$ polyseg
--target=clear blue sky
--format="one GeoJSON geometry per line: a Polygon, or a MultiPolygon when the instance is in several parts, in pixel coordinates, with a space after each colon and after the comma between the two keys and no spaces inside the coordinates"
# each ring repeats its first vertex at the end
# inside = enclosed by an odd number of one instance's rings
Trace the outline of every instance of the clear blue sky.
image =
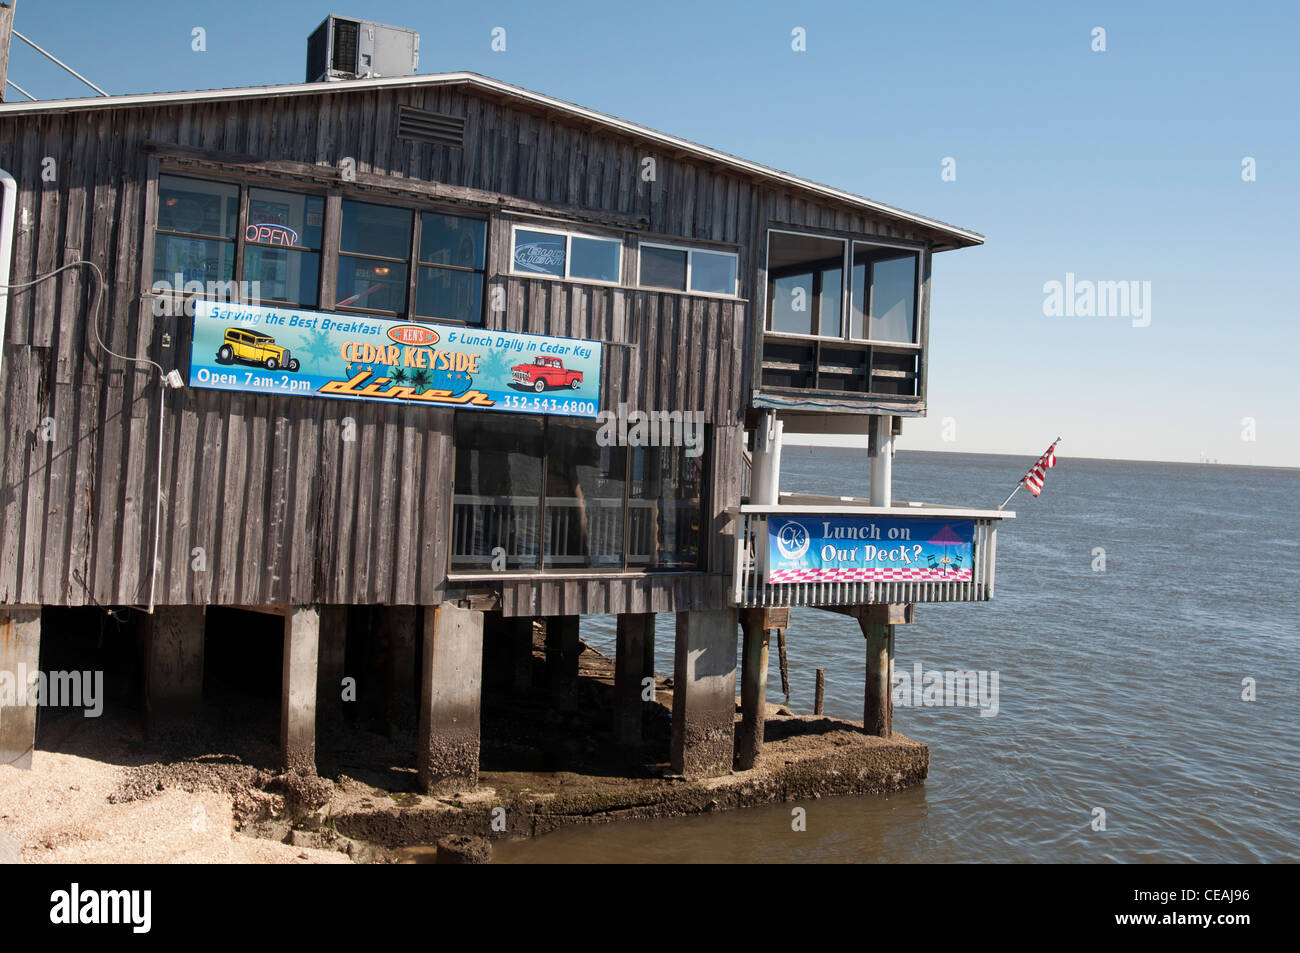
{"type": "MultiPolygon", "coordinates": [[[[985,233],[986,247],[937,255],[933,283],[930,418],[905,422],[902,448],[1037,453],[1060,434],[1062,455],[1300,466],[1300,309],[1296,301],[1300,164],[1299,103],[1300,13],[1296,4],[1121,3],[703,4],[336,2],[73,2],[18,0],[16,27],[114,94],[302,81],[306,36],[330,11],[410,27],[421,32],[421,73],[468,69],[575,102],[813,179],[985,233]],[[1125,317],[1044,317],[1044,285],[1069,272],[1081,279],[1151,282],[1151,325],[1137,328],[1125,317]],[[490,50],[491,30],[506,27],[507,51],[490,50]],[[191,51],[191,29],[206,29],[207,52],[191,51]],[[794,27],[806,29],[807,52],[790,50],[794,27]],[[940,180],[943,157],[956,158],[956,181],[940,180]],[[1257,181],[1242,182],[1242,158],[1257,161],[1257,181]],[[1107,51],[1092,52],[1092,29],[1105,28],[1107,51]],[[1243,418],[1254,419],[1255,441],[1243,440],[1243,418]]],[[[81,85],[15,40],[9,76],[41,99],[82,94],[81,85]]]]}

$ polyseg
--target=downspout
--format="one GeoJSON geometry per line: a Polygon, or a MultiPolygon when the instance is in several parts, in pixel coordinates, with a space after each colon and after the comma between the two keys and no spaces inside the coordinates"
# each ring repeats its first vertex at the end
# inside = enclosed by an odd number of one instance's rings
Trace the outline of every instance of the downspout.
{"type": "Polygon", "coordinates": [[[3,345],[6,339],[7,327],[7,312],[9,296],[9,285],[11,280],[12,250],[17,209],[17,185],[15,179],[7,172],[0,168],[0,187],[3,191],[2,204],[0,208],[0,374],[3,370],[3,345]]]}

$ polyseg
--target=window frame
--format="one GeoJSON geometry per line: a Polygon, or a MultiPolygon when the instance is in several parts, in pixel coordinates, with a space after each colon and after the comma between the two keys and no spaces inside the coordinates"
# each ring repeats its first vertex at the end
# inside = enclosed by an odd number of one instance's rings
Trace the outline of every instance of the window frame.
{"type": "Polygon", "coordinates": [[[418,254],[418,231],[416,227],[417,211],[412,207],[393,203],[377,202],[351,195],[341,196],[338,219],[333,227],[335,240],[334,244],[336,259],[333,275],[335,286],[332,290],[335,311],[339,313],[352,313],[389,319],[406,320],[411,319],[414,300],[413,292],[414,280],[413,257],[418,254]],[[410,231],[407,244],[408,255],[405,259],[358,252],[347,252],[342,249],[342,234],[343,206],[348,203],[394,209],[406,212],[410,217],[410,231]],[[403,265],[407,268],[405,293],[403,299],[404,309],[400,311],[342,305],[338,303],[338,281],[340,273],[339,265],[345,259],[403,265]]]}
{"type": "MultiPolygon", "coordinates": [[[[625,574],[711,573],[712,540],[709,529],[709,515],[713,508],[712,455],[715,435],[713,425],[705,422],[701,435],[700,513],[701,517],[699,558],[694,568],[674,566],[659,568],[646,564],[630,564],[628,552],[628,539],[631,517],[632,455],[634,450],[661,449],[615,444],[623,453],[622,535],[620,564],[616,566],[587,566],[560,568],[548,565],[545,547],[545,538],[550,460],[553,449],[547,436],[552,421],[565,421],[571,419],[562,415],[520,415],[527,417],[540,417],[542,428],[542,451],[539,457],[541,484],[536,503],[538,522],[542,535],[538,538],[537,567],[509,569],[504,574],[560,576],[595,576],[625,574]]],[[[456,425],[453,421],[450,463],[450,493],[446,529],[446,564],[448,578],[473,578],[489,574],[496,579],[503,573],[493,572],[485,565],[455,565],[455,514],[457,458],[463,449],[456,438],[456,425]]],[[[486,412],[455,411],[457,420],[464,413],[482,415],[486,412]]]]}
{"type": "MultiPolygon", "coordinates": [[[[924,245],[886,239],[855,237],[850,235],[773,227],[768,227],[764,255],[764,336],[812,341],[835,342],[886,348],[921,350],[923,294],[926,249],[924,245]],[[770,288],[772,282],[770,266],[771,235],[775,233],[795,235],[808,238],[830,240],[842,243],[840,317],[841,335],[835,336],[778,331],[773,328],[774,303],[770,288]],[[913,299],[912,340],[908,342],[851,337],[851,328],[853,248],[855,244],[897,249],[916,255],[916,280],[913,299]]],[[[820,272],[814,272],[814,298],[820,299],[820,272]]],[[[820,330],[820,312],[815,315],[820,330]]],[[[866,290],[870,298],[870,283],[866,290]]],[[[868,302],[867,325],[870,316],[868,302]]]]}
{"type": "Polygon", "coordinates": [[[171,297],[180,305],[193,296],[204,300],[224,300],[207,292],[187,293],[181,288],[155,292],[154,283],[175,277],[155,278],[157,244],[159,235],[224,243],[233,247],[232,280],[238,290],[245,279],[246,247],[265,248],[317,255],[318,259],[315,305],[304,305],[271,298],[248,298],[244,303],[257,306],[292,308],[335,314],[358,314],[413,323],[439,323],[470,327],[484,327],[489,290],[492,230],[492,216],[479,209],[442,203],[430,204],[388,201],[386,196],[351,191],[341,192],[332,186],[308,182],[288,182],[222,170],[177,168],[161,163],[150,185],[156,203],[164,178],[189,180],[236,187],[237,192],[236,225],[234,238],[185,232],[161,227],[155,221],[151,226],[146,294],[171,297]],[[315,249],[299,244],[290,246],[248,241],[250,191],[257,189],[322,199],[321,245],[315,249]],[[404,259],[341,251],[342,202],[355,202],[405,210],[413,216],[408,258],[404,259]],[[335,287],[326,288],[329,281],[337,284],[338,262],[342,257],[405,264],[408,271],[403,313],[338,305],[335,287]],[[421,214],[446,215],[481,222],[484,230],[484,263],[481,269],[419,261],[421,214]],[[430,317],[417,314],[418,273],[421,267],[470,272],[479,275],[482,283],[477,324],[454,318],[430,317]],[[331,195],[339,196],[338,212],[331,212],[331,195]]]}
{"type": "Polygon", "coordinates": [[[637,243],[636,287],[645,290],[662,291],[732,300],[739,298],[740,280],[740,257],[738,252],[690,245],[639,239],[637,243]],[[685,285],[684,289],[666,288],[661,286],[646,284],[642,279],[642,260],[640,250],[644,247],[658,248],[687,253],[685,285]],[[694,254],[701,253],[730,257],[735,264],[733,284],[733,291],[729,293],[699,291],[691,289],[691,282],[694,254]]]}
{"type": "Polygon", "coordinates": [[[440,207],[417,209],[414,227],[415,232],[412,271],[413,271],[408,311],[409,319],[415,323],[426,323],[439,322],[468,327],[483,327],[487,300],[489,296],[488,276],[491,253],[491,221],[489,216],[477,214],[467,214],[440,207]],[[421,315],[418,310],[419,272],[421,268],[477,274],[482,280],[477,322],[473,324],[453,318],[441,318],[421,315]],[[483,264],[480,268],[424,261],[419,258],[423,229],[423,218],[425,214],[451,217],[479,222],[483,224],[483,264]]]}
{"type": "Polygon", "coordinates": [[[511,223],[508,264],[508,272],[511,276],[541,280],[562,281],[611,287],[623,287],[622,279],[625,262],[626,238],[561,228],[550,225],[535,225],[516,221],[511,223]],[[528,272],[516,269],[515,262],[516,234],[520,230],[565,237],[565,275],[553,275],[528,272]],[[574,237],[618,245],[618,279],[611,281],[582,277],[571,276],[572,250],[572,241],[574,237]]]}

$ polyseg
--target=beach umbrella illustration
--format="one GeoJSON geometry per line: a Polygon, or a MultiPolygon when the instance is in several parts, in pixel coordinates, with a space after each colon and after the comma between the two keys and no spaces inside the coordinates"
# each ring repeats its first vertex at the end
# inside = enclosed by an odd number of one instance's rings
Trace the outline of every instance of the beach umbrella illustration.
{"type": "Polygon", "coordinates": [[[950,546],[964,544],[964,540],[953,531],[949,525],[945,524],[940,531],[928,541],[929,544],[943,547],[944,554],[940,561],[942,570],[946,573],[951,562],[948,552],[950,546]]]}

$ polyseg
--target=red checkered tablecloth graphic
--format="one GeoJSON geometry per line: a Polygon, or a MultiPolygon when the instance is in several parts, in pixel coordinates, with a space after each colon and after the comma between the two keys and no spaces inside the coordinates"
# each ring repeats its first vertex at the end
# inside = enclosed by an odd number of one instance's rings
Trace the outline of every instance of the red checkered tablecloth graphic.
{"type": "Polygon", "coordinates": [[[771,570],[768,584],[806,583],[811,582],[854,582],[863,581],[896,582],[922,581],[933,582],[969,582],[973,580],[973,571],[969,569],[954,569],[947,571],[919,567],[915,568],[887,568],[797,569],[771,570]]]}

